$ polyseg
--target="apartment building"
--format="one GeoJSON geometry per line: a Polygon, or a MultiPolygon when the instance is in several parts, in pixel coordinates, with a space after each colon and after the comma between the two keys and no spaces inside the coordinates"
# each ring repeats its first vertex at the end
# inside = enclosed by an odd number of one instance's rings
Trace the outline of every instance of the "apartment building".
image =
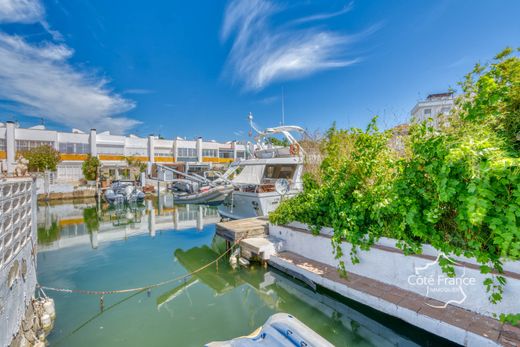
{"type": "Polygon", "coordinates": [[[57,179],[67,181],[79,180],[83,177],[81,166],[88,154],[96,156],[100,159],[103,168],[121,169],[127,167],[126,157],[133,157],[144,162],[153,162],[168,165],[178,165],[182,163],[186,166],[210,168],[218,164],[222,165],[227,164],[239,158],[245,158],[248,145],[232,141],[221,143],[214,141],[206,141],[201,138],[190,140],[180,138],[172,139],[165,139],[151,135],[146,138],[130,135],[126,136],[114,135],[107,131],[97,133],[96,129],[92,129],[87,133],[73,128],[71,132],[64,132],[46,129],[42,124],[28,128],[22,128],[13,122],[0,123],[0,159],[1,171],[12,174],[16,165],[16,154],[43,145],[50,145],[60,152],[62,160],[57,169],[57,179]]]}
{"type": "Polygon", "coordinates": [[[411,112],[412,117],[412,121],[417,122],[421,122],[425,120],[432,119],[435,126],[439,125],[438,124],[438,117],[444,114],[448,114],[455,105],[455,97],[453,92],[442,93],[432,94],[428,95],[426,99],[418,102],[414,107],[411,112]]]}

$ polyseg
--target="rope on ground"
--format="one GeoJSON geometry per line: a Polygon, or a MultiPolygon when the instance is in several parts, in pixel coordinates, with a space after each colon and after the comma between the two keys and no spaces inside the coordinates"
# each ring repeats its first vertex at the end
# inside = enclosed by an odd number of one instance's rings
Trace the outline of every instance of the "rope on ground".
{"type": "Polygon", "coordinates": [[[59,288],[44,286],[37,284],[37,287],[43,290],[66,293],[74,293],[88,295],[105,295],[125,293],[136,292],[140,292],[149,289],[155,288],[181,280],[188,278],[197,273],[203,270],[216,263],[232,250],[242,239],[239,239],[228,249],[218,257],[214,260],[195,270],[189,273],[182,275],[176,277],[171,279],[141,287],[116,290],[103,291],[59,288]]]}

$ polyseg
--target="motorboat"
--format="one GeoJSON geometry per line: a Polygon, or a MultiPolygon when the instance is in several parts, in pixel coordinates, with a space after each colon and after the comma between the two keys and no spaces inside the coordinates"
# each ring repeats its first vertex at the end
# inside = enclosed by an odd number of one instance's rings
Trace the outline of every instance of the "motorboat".
{"type": "MultiPolygon", "coordinates": [[[[173,202],[179,204],[199,204],[218,205],[222,203],[228,195],[232,192],[234,188],[226,175],[219,175],[217,179],[212,180],[193,173],[191,174],[181,172],[171,168],[156,164],[158,171],[166,171],[185,178],[175,178],[170,180],[169,190],[173,193],[173,202]]],[[[234,169],[226,171],[228,173],[234,171],[234,169]]]]}
{"type": "Polygon", "coordinates": [[[229,184],[223,184],[214,186],[206,185],[208,186],[199,187],[196,191],[186,192],[178,192],[174,193],[173,199],[175,203],[182,204],[198,204],[217,205],[222,203],[225,199],[234,189],[233,185],[229,184]]]}
{"type": "Polygon", "coordinates": [[[106,189],[103,196],[106,201],[111,204],[118,204],[125,203],[140,202],[144,200],[145,194],[135,186],[133,182],[127,181],[116,181],[112,183],[111,188],[106,189]]]}
{"type": "Polygon", "coordinates": [[[293,197],[302,192],[303,188],[302,178],[305,153],[296,139],[290,132],[305,134],[304,128],[296,126],[282,126],[266,129],[261,131],[254,125],[251,113],[249,119],[251,126],[258,134],[256,138],[256,145],[251,148],[252,158],[234,163],[236,175],[230,181],[234,188],[218,208],[220,214],[223,218],[232,219],[238,219],[262,216],[266,216],[277,208],[282,200],[293,197]],[[276,134],[283,134],[290,146],[274,146],[266,139],[276,134]]]}

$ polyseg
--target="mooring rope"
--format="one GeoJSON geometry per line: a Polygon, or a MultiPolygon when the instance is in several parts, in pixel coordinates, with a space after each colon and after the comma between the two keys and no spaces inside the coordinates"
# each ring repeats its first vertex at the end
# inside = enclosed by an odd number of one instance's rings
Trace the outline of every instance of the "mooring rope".
{"type": "Polygon", "coordinates": [[[141,287],[113,290],[102,291],[94,290],[71,289],[65,288],[60,288],[45,286],[43,286],[38,283],[35,285],[39,288],[43,290],[66,293],[74,293],[88,295],[105,295],[125,293],[135,292],[139,292],[150,289],[158,287],[175,282],[185,279],[203,270],[216,263],[232,250],[240,241],[241,239],[236,240],[234,244],[230,246],[227,250],[214,260],[191,272],[186,274],[181,275],[171,279],[141,287]]]}

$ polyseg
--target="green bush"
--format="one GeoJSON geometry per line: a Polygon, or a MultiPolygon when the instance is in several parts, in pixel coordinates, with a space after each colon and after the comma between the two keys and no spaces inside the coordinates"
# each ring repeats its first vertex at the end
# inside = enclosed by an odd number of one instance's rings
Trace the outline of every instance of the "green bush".
{"type": "Polygon", "coordinates": [[[28,160],[28,170],[31,172],[42,172],[46,170],[56,171],[58,165],[61,160],[59,152],[51,146],[47,145],[43,145],[23,152],[22,151],[21,156],[28,160]]]}
{"type": "Polygon", "coordinates": [[[97,179],[98,175],[98,170],[101,165],[101,164],[98,158],[89,154],[85,160],[82,165],[82,169],[85,179],[90,180],[92,181],[97,179]]]}
{"type": "MultiPolygon", "coordinates": [[[[503,260],[520,260],[520,133],[520,59],[509,49],[496,56],[492,64],[475,68],[461,84],[463,94],[458,98],[456,108],[435,128],[428,122],[411,125],[405,140],[405,150],[400,154],[388,145],[392,132],[378,132],[374,119],[364,132],[358,129],[342,130],[330,129],[322,144],[324,158],[319,171],[319,178],[305,176],[305,191],[293,199],[284,201],[270,217],[271,222],[279,224],[297,220],[309,224],[315,232],[325,225],[334,229],[333,245],[337,259],[342,257],[340,243],[347,241],[353,245],[352,260],[357,263],[356,249],[368,249],[381,235],[395,238],[405,254],[420,253],[422,244],[429,244],[447,254],[475,257],[480,264],[482,273],[501,273],[503,260]]],[[[492,303],[500,300],[505,280],[502,276],[493,275],[485,281],[492,303]]],[[[449,264],[443,264],[448,275],[455,275],[449,264]]]]}

